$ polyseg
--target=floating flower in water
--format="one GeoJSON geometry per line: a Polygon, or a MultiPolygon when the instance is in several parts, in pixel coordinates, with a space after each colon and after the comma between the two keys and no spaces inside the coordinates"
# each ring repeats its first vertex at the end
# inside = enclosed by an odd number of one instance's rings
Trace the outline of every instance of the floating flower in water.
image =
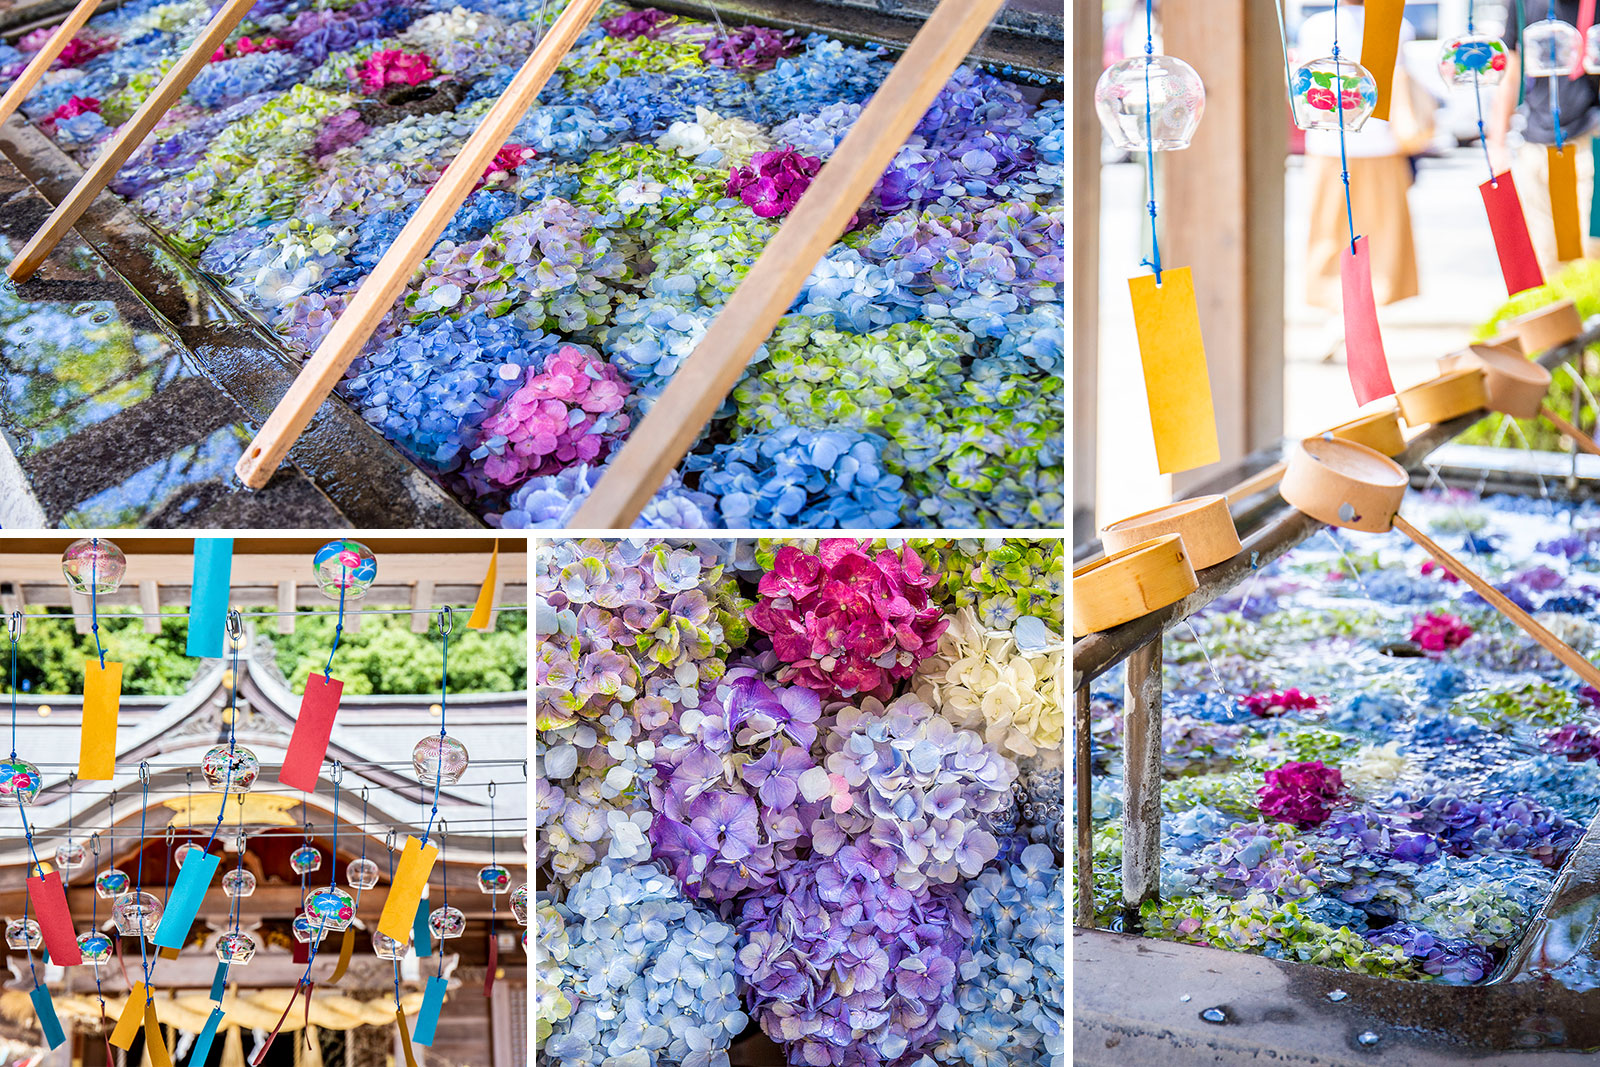
{"type": "Polygon", "coordinates": [[[1425,576],[1437,575],[1443,580],[1449,583],[1458,583],[1461,579],[1444,565],[1430,559],[1421,564],[1420,573],[1425,576]]]}
{"type": "Polygon", "coordinates": [[[1293,711],[1313,710],[1319,707],[1318,699],[1295,688],[1278,692],[1263,692],[1251,694],[1243,698],[1241,702],[1242,706],[1256,716],[1262,718],[1281,716],[1293,711]]]}
{"type": "Polygon", "coordinates": [[[1543,736],[1540,746],[1544,752],[1563,755],[1571,762],[1582,762],[1600,757],[1600,735],[1590,723],[1569,723],[1547,732],[1543,736]]]}
{"type": "Polygon", "coordinates": [[[61,105],[51,114],[50,119],[57,121],[73,118],[86,113],[92,113],[99,114],[102,106],[101,101],[92,97],[83,98],[73,94],[66,103],[61,105]]]}
{"type": "Polygon", "coordinates": [[[1288,763],[1265,772],[1266,784],[1257,790],[1261,812],[1265,816],[1305,828],[1322,823],[1328,818],[1333,805],[1341,799],[1343,788],[1342,776],[1337,768],[1327,767],[1320,760],[1300,763],[1288,763]]]}
{"type": "Polygon", "coordinates": [[[349,72],[351,80],[357,82],[369,93],[375,95],[392,86],[414,86],[429,80],[436,75],[428,56],[391,49],[373,52],[360,67],[349,72]]]}
{"type": "Polygon", "coordinates": [[[288,50],[291,46],[290,42],[277,37],[267,36],[257,41],[247,36],[242,36],[230,45],[226,44],[219,47],[212,57],[213,63],[226,61],[233,58],[264,52],[276,52],[288,50]]]}
{"type": "Polygon", "coordinates": [[[801,50],[804,44],[794,36],[793,31],[780,31],[766,26],[746,25],[733,30],[724,37],[718,37],[707,43],[701,53],[706,64],[744,70],[767,70],[773,68],[778,60],[801,50]]]}
{"type": "MultiPolygon", "coordinates": [[[[775,151],[755,153],[748,165],[731,169],[725,187],[726,195],[738,197],[762,218],[783,217],[794,207],[823,165],[818,157],[804,155],[791,148],[781,148],[775,151]]],[[[849,226],[855,226],[854,215],[849,226]]]]}
{"type": "Polygon", "coordinates": [[[1409,956],[1419,961],[1425,972],[1452,983],[1468,983],[1480,980],[1493,966],[1493,956],[1487,949],[1465,938],[1443,938],[1424,927],[1408,922],[1400,922],[1380,930],[1370,932],[1365,936],[1372,944],[1398,946],[1409,956]]]}
{"type": "Polygon", "coordinates": [[[1455,615],[1430,612],[1415,619],[1410,639],[1429,652],[1441,652],[1456,648],[1472,636],[1474,630],[1455,615]]]}
{"type": "Polygon", "coordinates": [[[610,37],[628,39],[641,37],[652,39],[659,37],[675,20],[675,16],[659,9],[647,8],[630,12],[602,21],[601,25],[610,37]]]}

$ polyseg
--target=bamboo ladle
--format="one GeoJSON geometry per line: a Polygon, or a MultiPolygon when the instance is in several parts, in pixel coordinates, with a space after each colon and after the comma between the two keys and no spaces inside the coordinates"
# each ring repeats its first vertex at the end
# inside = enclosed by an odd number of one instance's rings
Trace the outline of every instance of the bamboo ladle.
{"type": "Polygon", "coordinates": [[[1279,492],[1287,503],[1313,518],[1333,526],[1365,532],[1386,532],[1395,528],[1417,544],[1589,684],[1600,689],[1600,669],[1537,622],[1534,618],[1398,513],[1410,480],[1406,471],[1391,459],[1361,445],[1339,439],[1309,438],[1293,447],[1279,492]]]}
{"type": "MultiPolygon", "coordinates": [[[[1398,408],[1390,408],[1353,419],[1327,430],[1323,434],[1365,445],[1389,456],[1396,456],[1405,450],[1406,442],[1400,424],[1398,408]]],[[[1280,461],[1237,484],[1225,493],[1228,503],[1233,504],[1273,487],[1280,481],[1286,468],[1286,462],[1280,461]]]]}
{"type": "Polygon", "coordinates": [[[1485,386],[1490,410],[1519,419],[1544,418],[1575,443],[1580,450],[1592,455],[1600,455],[1600,445],[1589,435],[1551,409],[1546,401],[1552,381],[1551,372],[1540,364],[1523,356],[1518,349],[1509,344],[1479,344],[1442,358],[1439,362],[1441,369],[1455,369],[1476,365],[1485,369],[1485,386]]]}

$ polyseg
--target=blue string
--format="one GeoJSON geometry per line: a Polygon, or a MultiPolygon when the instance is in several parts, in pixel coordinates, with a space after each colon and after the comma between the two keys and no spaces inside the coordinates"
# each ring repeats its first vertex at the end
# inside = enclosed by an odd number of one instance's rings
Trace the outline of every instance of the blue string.
{"type": "Polygon", "coordinates": [[[1154,273],[1157,286],[1161,285],[1162,268],[1157,229],[1157,215],[1156,184],[1153,141],[1153,112],[1150,90],[1150,69],[1153,62],[1153,33],[1152,0],[1145,0],[1147,37],[1145,49],[1146,61],[1144,68],[1144,75],[1146,94],[1146,143],[1149,198],[1147,207],[1151,222],[1151,259],[1141,260],[1141,265],[1150,266],[1154,273]]]}
{"type": "MultiPolygon", "coordinates": [[[[448,869],[446,857],[447,840],[445,835],[441,833],[440,848],[441,890],[441,913],[448,908],[448,869]]],[[[445,953],[441,943],[436,954],[437,958],[437,967],[436,974],[442,977],[442,963],[445,953]]]]}
{"type": "Polygon", "coordinates": [[[18,644],[14,629],[10,639],[11,667],[10,671],[11,693],[11,747],[10,758],[13,762],[17,759],[16,742],[16,722],[17,718],[16,685],[18,666],[18,644]]]}
{"type": "Polygon", "coordinates": [[[1341,175],[1344,187],[1347,211],[1347,221],[1352,256],[1356,255],[1356,236],[1353,223],[1353,209],[1350,188],[1350,179],[1346,147],[1346,133],[1344,123],[1343,89],[1338,41],[1338,0],[1333,0],[1332,12],[1333,22],[1333,42],[1332,57],[1335,61],[1334,88],[1339,117],[1339,136],[1341,167],[1341,175]]]}
{"type": "MultiPolygon", "coordinates": [[[[400,974],[400,967],[401,963],[400,959],[391,960],[393,967],[394,993],[396,1011],[401,1011],[400,974]]],[[[393,847],[388,847],[389,869],[389,875],[391,887],[393,882],[395,865],[394,852],[393,847]]]]}
{"type": "Polygon", "coordinates": [[[105,669],[105,651],[100,642],[97,608],[97,594],[98,580],[97,575],[99,538],[93,538],[92,545],[95,549],[91,556],[91,608],[92,630],[97,650],[101,671],[105,669]]]}
{"type": "MultiPolygon", "coordinates": [[[[439,736],[441,740],[440,753],[441,760],[443,753],[442,741],[446,738],[445,725],[448,695],[448,639],[450,630],[445,628],[441,619],[441,630],[443,642],[442,676],[441,687],[441,727],[439,736]]],[[[428,843],[438,812],[438,802],[440,794],[440,776],[436,771],[432,808],[421,844],[424,848],[428,843]]]]}
{"type": "Polygon", "coordinates": [[[331,851],[330,874],[330,888],[336,888],[337,883],[338,843],[338,821],[340,781],[342,774],[342,765],[336,760],[333,767],[333,831],[331,851]]]}
{"type": "MultiPolygon", "coordinates": [[[[1474,66],[1473,71],[1473,82],[1475,103],[1477,108],[1477,127],[1480,139],[1480,143],[1490,177],[1491,186],[1498,189],[1498,183],[1488,149],[1480,86],[1480,71],[1474,66]]],[[[1474,32],[1474,16],[1475,0],[1469,0],[1467,16],[1467,33],[1471,36],[1474,32]]]]}
{"type": "Polygon", "coordinates": [[[216,819],[205,847],[206,854],[215,840],[225,815],[227,801],[230,794],[231,786],[232,766],[236,749],[236,726],[237,710],[236,701],[240,680],[238,667],[239,663],[239,655],[238,642],[234,640],[234,635],[230,632],[228,641],[231,651],[231,666],[233,681],[229,697],[228,736],[228,755],[224,787],[216,819]]]}
{"type": "Polygon", "coordinates": [[[348,572],[347,565],[341,563],[341,576],[339,610],[336,624],[335,636],[325,669],[325,682],[331,680],[331,666],[342,636],[342,626],[345,607],[346,583],[348,572]]]}
{"type": "MultiPolygon", "coordinates": [[[[148,772],[147,765],[141,763],[140,849],[137,869],[136,894],[142,893],[142,872],[144,851],[143,844],[146,838],[146,815],[148,800],[148,772]]],[[[151,966],[147,951],[147,941],[143,929],[144,920],[142,916],[138,939],[141,950],[141,967],[145,982],[147,1005],[153,1003],[153,994],[151,990],[151,966]]]]}

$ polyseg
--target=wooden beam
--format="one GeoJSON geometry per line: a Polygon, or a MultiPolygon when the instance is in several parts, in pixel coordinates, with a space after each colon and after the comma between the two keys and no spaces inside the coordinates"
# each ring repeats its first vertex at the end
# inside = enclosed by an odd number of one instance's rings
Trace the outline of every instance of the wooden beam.
{"type": "Polygon", "coordinates": [[[1071,109],[1073,126],[1072,183],[1074,224],[1072,228],[1072,417],[1073,543],[1085,543],[1096,534],[1096,490],[1099,338],[1100,150],[1102,132],[1090,101],[1101,70],[1103,29],[1101,5],[1078,2],[1073,5],[1072,56],[1072,98],[1082,103],[1071,109]]]}
{"type": "MultiPolygon", "coordinates": [[[[277,608],[280,613],[292,613],[297,611],[297,585],[294,580],[284,579],[277,583],[277,608]]],[[[278,634],[287,635],[294,633],[295,618],[287,615],[280,615],[275,622],[278,634]]]]}
{"type": "Polygon", "coordinates": [[[66,46],[86,23],[99,5],[100,0],[79,0],[79,2],[57,28],[0,100],[0,124],[4,123],[18,108],[59,56],[66,46]]]}
{"type": "Polygon", "coordinates": [[[175,103],[251,8],[255,0],[226,0],[202,33],[161,80],[152,94],[96,157],[69,194],[7,268],[7,273],[16,283],[28,280],[175,103]]]}
{"type": "Polygon", "coordinates": [[[1161,846],[1161,808],[1162,660],[1163,640],[1159,636],[1130,654],[1127,660],[1124,713],[1124,787],[1122,884],[1123,907],[1135,917],[1141,904],[1159,898],[1161,846]]]}
{"type": "Polygon", "coordinates": [[[416,269],[460,207],[600,5],[600,0],[568,0],[563,11],[415,212],[369,276],[365,280],[237,463],[237,474],[248,487],[263,488],[386,314],[390,312],[416,269]]]}
{"type": "Polygon", "coordinates": [[[1004,0],[941,0],[830,158],[645,417],[624,444],[574,518],[573,528],[627,529],[684,456],[793,301],[811,270],[843,233],[850,220],[946,82],[988,26],[1004,0]]]}
{"type": "MultiPolygon", "coordinates": [[[[1201,325],[1207,353],[1223,464],[1277,441],[1283,433],[1284,345],[1284,172],[1289,118],[1274,0],[1213,0],[1204,4],[1171,4],[1162,16],[1163,51],[1189,61],[1202,77],[1207,94],[1204,116],[1189,150],[1163,154],[1158,161],[1164,188],[1161,207],[1163,258],[1169,265],[1194,267],[1201,325]]],[[[1204,469],[1173,477],[1176,493],[1211,476],[1204,469]]]]}
{"type": "Polygon", "coordinates": [[[362,613],[360,607],[354,603],[346,603],[343,625],[345,633],[351,634],[360,633],[362,621],[362,613]]]}
{"type": "MultiPolygon", "coordinates": [[[[431,579],[419,579],[414,585],[411,606],[414,610],[425,612],[433,607],[434,583],[431,579]]],[[[413,633],[427,633],[431,624],[431,616],[424,614],[415,614],[410,617],[410,628],[413,633]]]]}
{"type": "MultiPolygon", "coordinates": [[[[149,616],[160,612],[160,600],[159,583],[148,580],[139,583],[140,607],[142,612],[149,616]]],[[[162,620],[158,618],[147,618],[143,620],[144,631],[149,634],[160,634],[162,626],[162,620]]]]}

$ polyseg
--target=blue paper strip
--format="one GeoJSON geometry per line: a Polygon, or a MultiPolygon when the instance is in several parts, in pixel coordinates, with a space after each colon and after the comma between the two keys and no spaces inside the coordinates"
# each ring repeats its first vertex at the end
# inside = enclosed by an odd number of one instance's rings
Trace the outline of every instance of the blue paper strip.
{"type": "Polygon", "coordinates": [[[190,615],[186,654],[198,658],[220,658],[224,653],[225,623],[228,607],[233,549],[233,538],[197,538],[194,543],[194,561],[190,608],[190,615]]]}
{"type": "Polygon", "coordinates": [[[30,995],[48,1045],[53,1050],[65,1042],[65,1034],[57,1016],[49,991],[44,985],[36,985],[30,995]]]}
{"type": "Polygon", "coordinates": [[[204,1067],[212,1044],[220,1023],[225,1015],[221,1007],[214,1007],[196,1041],[186,1062],[197,1067],[204,1067]]]}
{"type": "Polygon", "coordinates": [[[210,993],[210,999],[215,1002],[221,1002],[225,994],[229,965],[225,962],[220,962],[215,972],[210,993]]]}
{"type": "Polygon", "coordinates": [[[153,942],[157,947],[179,949],[183,947],[211,881],[217,870],[221,859],[219,855],[210,853],[200,856],[191,856],[184,864],[172,888],[153,942]]]}
{"type": "Polygon", "coordinates": [[[415,1044],[431,1047],[446,992],[447,978],[437,975],[428,979],[423,1002],[419,1011],[412,1037],[415,1044]]]}
{"type": "Polygon", "coordinates": [[[414,918],[412,942],[415,953],[419,958],[430,956],[432,952],[431,932],[428,923],[430,911],[428,897],[423,897],[419,902],[417,914],[414,918]]]}

